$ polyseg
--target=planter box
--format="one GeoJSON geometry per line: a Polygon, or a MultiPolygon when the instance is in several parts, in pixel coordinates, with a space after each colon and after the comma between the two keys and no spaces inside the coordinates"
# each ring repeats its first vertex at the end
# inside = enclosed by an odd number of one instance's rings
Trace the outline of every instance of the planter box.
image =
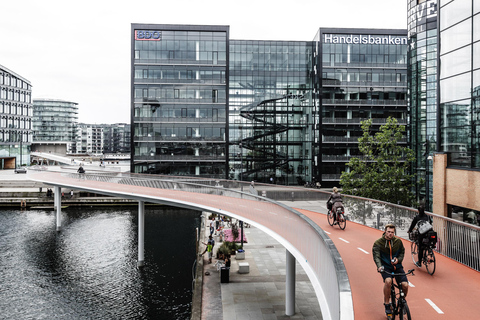
{"type": "Polygon", "coordinates": [[[238,252],[237,250],[236,255],[236,260],[244,260],[245,258],[245,251],[238,252]]]}

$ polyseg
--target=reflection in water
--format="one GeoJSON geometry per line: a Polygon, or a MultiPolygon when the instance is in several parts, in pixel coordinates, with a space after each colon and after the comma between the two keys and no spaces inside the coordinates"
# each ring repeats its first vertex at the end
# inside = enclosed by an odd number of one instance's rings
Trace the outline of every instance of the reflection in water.
{"type": "Polygon", "coordinates": [[[137,269],[137,209],[128,207],[120,209],[69,208],[64,210],[64,227],[60,233],[55,232],[55,215],[53,211],[0,211],[0,319],[186,319],[190,318],[192,277],[191,272],[195,257],[195,228],[200,225],[199,212],[174,208],[147,207],[145,219],[145,268],[137,269]]]}

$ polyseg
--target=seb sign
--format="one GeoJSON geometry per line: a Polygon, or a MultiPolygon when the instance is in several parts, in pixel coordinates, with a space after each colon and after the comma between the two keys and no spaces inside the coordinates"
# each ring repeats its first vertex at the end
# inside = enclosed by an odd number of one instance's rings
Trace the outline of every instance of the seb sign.
{"type": "Polygon", "coordinates": [[[139,40],[156,41],[160,41],[162,37],[162,35],[161,31],[143,30],[135,30],[135,40],[139,40]]]}

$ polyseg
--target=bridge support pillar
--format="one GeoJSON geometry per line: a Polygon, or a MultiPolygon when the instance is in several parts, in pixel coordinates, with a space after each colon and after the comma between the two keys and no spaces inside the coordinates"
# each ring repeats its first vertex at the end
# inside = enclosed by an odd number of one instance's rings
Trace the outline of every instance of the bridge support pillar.
{"type": "Polygon", "coordinates": [[[61,208],[61,187],[57,186],[55,186],[54,189],[54,206],[56,213],[56,230],[57,232],[61,230],[62,225],[61,208]]]}
{"type": "Polygon", "coordinates": [[[286,249],[286,312],[285,310],[287,316],[293,316],[295,313],[295,288],[296,260],[294,256],[286,249]]]}
{"type": "Polygon", "coordinates": [[[144,210],[144,202],[139,200],[138,205],[138,259],[137,266],[139,267],[143,267],[144,265],[144,215],[145,217],[144,210]]]}

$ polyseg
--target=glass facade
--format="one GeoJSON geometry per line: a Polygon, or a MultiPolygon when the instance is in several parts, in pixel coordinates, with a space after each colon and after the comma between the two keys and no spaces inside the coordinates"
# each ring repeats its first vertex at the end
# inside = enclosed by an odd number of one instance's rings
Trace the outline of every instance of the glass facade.
{"type": "Polygon", "coordinates": [[[312,164],[314,156],[312,148],[314,115],[312,92],[312,81],[310,77],[312,66],[312,42],[262,41],[230,40],[229,108],[230,140],[229,156],[230,160],[229,171],[229,178],[248,181],[271,182],[282,184],[303,184],[312,179],[312,164]]]}
{"type": "Polygon", "coordinates": [[[164,174],[201,176],[295,185],[318,181],[324,186],[338,185],[340,175],[350,157],[358,155],[358,138],[361,134],[360,121],[373,117],[376,129],[390,116],[397,118],[400,123],[407,124],[406,84],[407,39],[405,30],[335,29],[320,29],[314,41],[273,41],[229,40],[228,26],[143,25],[132,24],[132,171],[164,174]]]}
{"type": "Polygon", "coordinates": [[[441,136],[439,143],[442,150],[451,154],[450,161],[451,166],[480,169],[480,6],[477,0],[456,0],[454,1],[441,1],[439,13],[439,35],[441,47],[439,55],[441,67],[439,71],[439,90],[440,94],[439,101],[440,116],[439,121],[441,136]]]}
{"type": "Polygon", "coordinates": [[[34,140],[36,151],[41,151],[43,145],[65,145],[67,153],[75,152],[73,143],[74,143],[76,135],[76,128],[78,121],[78,104],[74,102],[52,99],[35,99],[33,102],[34,109],[33,114],[33,129],[35,132],[34,140]]]}
{"type": "Polygon", "coordinates": [[[121,123],[115,124],[102,124],[103,130],[103,153],[131,153],[130,143],[131,129],[130,131],[131,126],[129,124],[121,123]]]}
{"type": "Polygon", "coordinates": [[[416,175],[415,191],[418,199],[424,199],[427,210],[431,210],[432,189],[433,185],[432,180],[433,162],[428,159],[434,151],[438,151],[438,143],[437,82],[437,0],[428,0],[424,1],[414,0],[408,0],[408,45],[409,98],[411,127],[410,125],[411,149],[415,151],[416,162],[414,168],[416,175]]]}
{"type": "Polygon", "coordinates": [[[31,96],[32,87],[29,81],[10,70],[0,65],[0,169],[11,168],[18,166],[30,164],[30,150],[33,137],[32,124],[32,120],[33,110],[31,96]],[[7,160],[12,158],[13,161],[7,160]]]}
{"type": "MultiPolygon", "coordinates": [[[[396,118],[400,124],[407,125],[408,121],[407,94],[407,30],[332,29],[321,28],[316,36],[314,76],[318,110],[319,136],[315,143],[315,154],[319,156],[317,169],[323,186],[338,186],[341,173],[350,169],[345,164],[353,157],[359,157],[358,139],[363,133],[360,122],[367,119],[373,119],[372,131],[377,131],[381,125],[385,124],[388,117],[396,118]]],[[[403,142],[407,146],[407,136],[403,142]]]]}
{"type": "Polygon", "coordinates": [[[179,175],[189,175],[224,178],[227,176],[228,104],[228,50],[229,28],[224,26],[152,25],[132,24],[132,122],[132,150],[131,163],[133,172],[179,175]]]}

